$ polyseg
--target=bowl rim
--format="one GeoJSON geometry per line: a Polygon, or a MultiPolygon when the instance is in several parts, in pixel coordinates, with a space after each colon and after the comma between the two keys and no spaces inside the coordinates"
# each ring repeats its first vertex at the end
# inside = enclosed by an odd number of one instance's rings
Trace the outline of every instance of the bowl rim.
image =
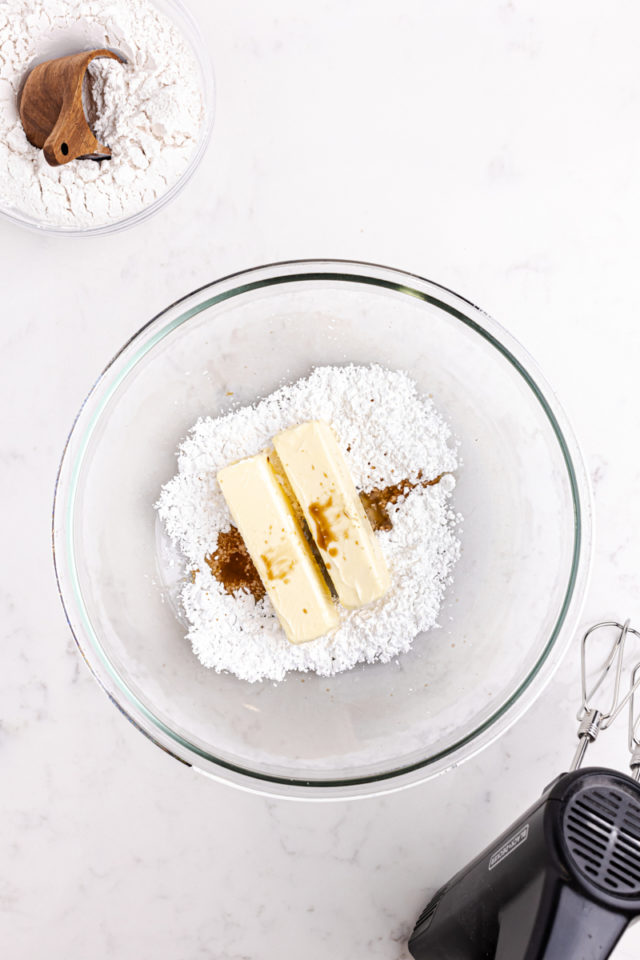
{"type": "Polygon", "coordinates": [[[548,684],[565,653],[578,620],[589,579],[593,543],[591,491],[582,453],[565,413],[532,357],[510,333],[472,302],[447,287],[413,273],[366,262],[325,258],[281,261],[238,271],[203,285],[170,304],[139,328],[111,359],[88,392],[74,420],[65,443],[55,483],[52,519],[52,550],[58,592],[70,630],[87,665],[114,704],[141,732],[173,757],[211,777],[254,792],[298,799],[339,799],[392,792],[437,776],[478,753],[501,735],[527,711],[548,684]],[[169,333],[210,306],[251,291],[278,284],[315,280],[366,283],[419,299],[443,310],[479,334],[513,366],[534,394],[555,433],[567,472],[573,501],[574,541],[568,585],[554,628],[533,668],[504,702],[474,730],[429,758],[376,774],[343,778],[303,779],[254,771],[213,755],[186,740],[153,713],[120,678],[102,648],[90,622],[75,575],[73,536],[74,498],[84,453],[106,402],[142,356],[169,333]],[[148,341],[117,376],[96,411],[89,409],[114,366],[145,337],[148,341]],[[69,460],[70,446],[88,417],[89,423],[72,464],[69,460]],[[468,307],[474,316],[467,316],[458,306],[468,307]],[[200,297],[207,290],[212,296],[200,297]]]}
{"type": "Polygon", "coordinates": [[[45,223],[15,208],[0,206],[0,217],[20,227],[43,236],[79,238],[97,237],[123,231],[142,223],[152,217],[180,194],[198,168],[208,148],[212,134],[216,110],[216,85],[213,64],[198,23],[189,9],[179,0],[163,0],[173,11],[182,22],[177,24],[182,31],[185,40],[192,49],[201,74],[203,106],[203,121],[196,147],[187,166],[179,178],[169,189],[150,204],[137,212],[114,221],[95,226],[83,227],[72,225],[57,225],[45,223]]]}

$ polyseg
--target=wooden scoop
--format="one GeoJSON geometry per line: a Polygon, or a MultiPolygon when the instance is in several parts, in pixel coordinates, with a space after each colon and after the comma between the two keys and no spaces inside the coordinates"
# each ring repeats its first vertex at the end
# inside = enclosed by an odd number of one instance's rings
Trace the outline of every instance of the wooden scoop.
{"type": "Polygon", "coordinates": [[[89,63],[96,58],[109,58],[122,61],[122,57],[107,49],[98,49],[62,57],[41,63],[30,72],[23,87],[19,103],[20,118],[28,140],[35,146],[43,149],[46,161],[53,166],[63,165],[74,159],[81,158],[105,159],[111,156],[110,148],[99,143],[89,127],[84,111],[82,96],[84,77],[89,63]]]}

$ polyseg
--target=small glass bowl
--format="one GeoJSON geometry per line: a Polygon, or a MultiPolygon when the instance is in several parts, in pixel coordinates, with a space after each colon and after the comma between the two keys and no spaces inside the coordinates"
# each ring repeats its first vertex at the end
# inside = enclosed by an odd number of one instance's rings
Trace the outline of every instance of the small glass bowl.
{"type": "Polygon", "coordinates": [[[573,635],[586,587],[591,549],[592,516],[589,486],[580,452],[562,409],[529,356],[507,332],[470,302],[427,280],[384,267],[336,260],[273,264],[219,280],[180,300],[141,328],[104,370],[78,414],[63,456],[55,493],[53,540],[59,589],[71,629],[91,670],[118,708],[157,745],[194,769],[244,788],[285,797],[334,799],[388,792],[442,773],[485,747],[523,714],[546,685],[573,635]],[[370,362],[407,371],[434,401],[460,441],[462,461],[452,506],[463,515],[462,554],[440,615],[441,628],[418,636],[409,652],[386,664],[364,664],[331,678],[292,673],[281,683],[249,683],[208,670],[199,663],[185,638],[185,627],[169,601],[153,502],[176,470],[175,449],[200,415],[217,416],[233,403],[246,404],[310,373],[314,365],[370,362]]]}
{"type": "MultiPolygon", "coordinates": [[[[200,71],[203,106],[203,121],[196,147],[187,167],[181,176],[171,188],[147,207],[130,216],[95,227],[85,227],[70,225],[56,226],[39,220],[17,208],[0,206],[0,215],[15,224],[45,235],[75,237],[100,236],[121,231],[145,221],[171,201],[182,191],[202,160],[210,141],[215,115],[215,87],[213,67],[199,27],[191,14],[179,0],[152,0],[154,6],[164,15],[175,23],[193,50],[200,71]]],[[[61,50],[55,55],[60,56],[77,51],[75,47],[71,50],[61,50]]]]}

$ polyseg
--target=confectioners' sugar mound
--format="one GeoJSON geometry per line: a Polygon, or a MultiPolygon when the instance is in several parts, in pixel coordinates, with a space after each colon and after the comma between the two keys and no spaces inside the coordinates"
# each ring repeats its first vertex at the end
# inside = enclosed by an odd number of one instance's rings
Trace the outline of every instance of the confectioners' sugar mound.
{"type": "Polygon", "coordinates": [[[415,383],[403,372],[354,366],[317,368],[310,377],[278,390],[253,406],[234,410],[218,418],[200,418],[178,450],[178,472],[163,488],[156,506],[166,529],[185,557],[185,581],[180,598],[189,624],[188,637],[202,664],[220,671],[228,671],[245,680],[282,679],[289,670],[314,671],[322,675],[336,674],[360,662],[387,661],[410,647],[417,634],[436,625],[440,604],[460,548],[456,532],[457,519],[450,506],[458,457],[449,430],[429,398],[418,394],[415,383]],[[203,558],[216,548],[217,536],[233,522],[215,477],[219,468],[269,447],[275,433],[298,423],[316,418],[332,423],[358,490],[370,490],[408,479],[444,477],[435,486],[417,486],[400,502],[388,508],[393,524],[392,530],[376,533],[391,573],[392,587],[384,598],[356,611],[341,610],[339,627],[330,636],[293,646],[285,637],[268,598],[256,602],[250,594],[229,595],[211,574],[203,558]]]}
{"type": "Polygon", "coordinates": [[[187,168],[197,146],[203,122],[203,107],[199,69],[191,48],[173,22],[159,12],[149,0],[6,0],[0,3],[0,203],[49,225],[92,227],[104,225],[140,212],[173,187],[187,168]],[[97,139],[111,148],[112,158],[104,161],[76,160],[59,167],[49,167],[41,150],[28,143],[18,115],[17,97],[27,71],[37,62],[86,49],[107,47],[126,56],[126,64],[101,58],[90,63],[84,108],[97,139]]]}

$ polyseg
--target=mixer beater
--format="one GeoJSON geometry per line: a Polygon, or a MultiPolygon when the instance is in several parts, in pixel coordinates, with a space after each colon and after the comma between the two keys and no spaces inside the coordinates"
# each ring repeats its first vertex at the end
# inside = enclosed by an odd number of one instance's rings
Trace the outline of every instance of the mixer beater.
{"type": "Polygon", "coordinates": [[[609,957],[627,926],[640,915],[640,640],[640,633],[627,622],[602,621],[586,631],[581,644],[582,701],[578,714],[578,745],[568,773],[563,773],[546,788],[541,798],[504,834],[436,893],[420,916],[408,945],[415,960],[604,960],[609,957]],[[615,722],[626,707],[629,711],[628,730],[631,776],[612,769],[582,767],[588,747],[615,722]]]}

